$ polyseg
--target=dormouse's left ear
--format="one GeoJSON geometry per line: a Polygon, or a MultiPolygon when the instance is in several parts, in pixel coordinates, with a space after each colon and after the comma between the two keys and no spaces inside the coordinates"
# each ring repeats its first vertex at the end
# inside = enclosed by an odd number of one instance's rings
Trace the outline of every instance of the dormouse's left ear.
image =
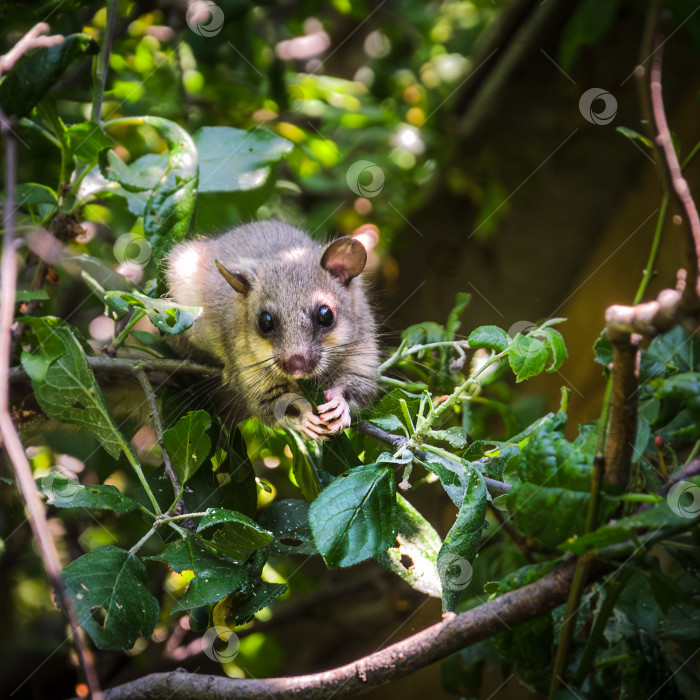
{"type": "Polygon", "coordinates": [[[321,259],[321,266],[342,283],[347,286],[349,282],[363,271],[367,260],[367,253],[365,247],[357,240],[346,236],[336,239],[325,250],[321,259]]]}

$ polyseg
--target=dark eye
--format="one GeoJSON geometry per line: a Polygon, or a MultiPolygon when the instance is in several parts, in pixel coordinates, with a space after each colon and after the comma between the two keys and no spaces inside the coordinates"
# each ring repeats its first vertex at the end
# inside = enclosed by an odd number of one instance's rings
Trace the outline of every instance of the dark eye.
{"type": "Polygon", "coordinates": [[[273,320],[271,314],[268,312],[264,311],[259,314],[258,320],[258,326],[261,332],[265,334],[269,333],[273,330],[274,326],[273,320]]]}
{"type": "Polygon", "coordinates": [[[326,305],[323,305],[318,309],[317,316],[318,323],[322,326],[328,327],[332,325],[334,321],[334,315],[332,310],[326,305]]]}

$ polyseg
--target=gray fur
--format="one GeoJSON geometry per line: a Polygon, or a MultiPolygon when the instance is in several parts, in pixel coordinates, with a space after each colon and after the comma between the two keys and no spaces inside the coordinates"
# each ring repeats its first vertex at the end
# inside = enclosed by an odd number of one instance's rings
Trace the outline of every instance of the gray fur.
{"type": "Polygon", "coordinates": [[[224,390],[232,421],[254,416],[268,424],[275,424],[275,402],[282,394],[298,392],[294,379],[282,370],[279,360],[294,354],[319,360],[312,377],[324,389],[342,389],[350,409],[354,410],[370,401],[376,392],[379,358],[375,323],[360,276],[344,284],[320,265],[325,248],[300,230],[279,221],[261,221],[243,225],[218,237],[181,243],[168,255],[167,278],[171,296],[178,303],[203,307],[203,314],[181,338],[190,351],[204,352],[224,365],[224,390]],[[233,273],[240,273],[252,284],[248,294],[237,293],[218,271],[215,259],[233,273]],[[326,333],[314,321],[319,303],[328,303],[335,311],[335,323],[326,333]],[[257,329],[258,314],[264,310],[270,312],[277,323],[269,344],[257,329]]]}

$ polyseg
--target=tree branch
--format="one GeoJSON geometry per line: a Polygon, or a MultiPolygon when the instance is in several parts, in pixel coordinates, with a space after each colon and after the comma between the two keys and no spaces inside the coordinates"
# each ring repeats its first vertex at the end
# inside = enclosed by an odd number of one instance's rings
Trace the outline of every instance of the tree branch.
{"type": "MultiPolygon", "coordinates": [[[[86,647],[73,602],[65,587],[61,573],[61,562],[47,522],[46,513],[33,478],[33,473],[12,418],[10,410],[10,369],[12,353],[12,328],[16,296],[15,292],[17,277],[16,250],[14,236],[14,214],[16,203],[17,156],[12,122],[0,109],[0,128],[5,147],[5,180],[6,192],[4,225],[5,229],[1,265],[0,314],[0,435],[15,474],[19,488],[26,505],[26,512],[50,583],[69,622],[73,642],[77,651],[81,666],[93,700],[102,700],[102,695],[92,656],[86,647]]],[[[38,24],[20,40],[9,53],[0,58],[0,74],[11,67],[24,53],[40,45],[44,46],[63,41],[62,37],[37,37],[41,33],[48,30],[48,25],[38,24]]]]}
{"type": "Polygon", "coordinates": [[[682,216],[673,218],[677,225],[684,225],[688,270],[688,281],[683,296],[683,303],[687,311],[697,312],[700,304],[700,291],[698,276],[698,262],[700,258],[700,219],[687,182],[683,176],[669,128],[664,107],[662,85],[661,81],[664,38],[658,27],[658,1],[653,1],[650,7],[642,50],[644,58],[651,56],[651,66],[648,82],[646,69],[641,63],[636,70],[640,91],[642,108],[650,129],[657,162],[667,192],[682,216]]]}
{"type": "Polygon", "coordinates": [[[604,455],[604,481],[623,490],[629,481],[637,427],[637,357],[641,338],[637,335],[619,334],[611,336],[613,347],[612,392],[610,410],[610,425],[604,455]]]}
{"type": "Polygon", "coordinates": [[[236,679],[177,671],[153,674],[106,691],[106,700],[189,700],[193,697],[203,700],[219,700],[226,698],[254,700],[271,697],[281,699],[302,697],[306,700],[314,700],[331,696],[335,699],[349,697],[368,689],[386,684],[442,659],[465,647],[547,613],[566,601],[576,562],[570,560],[558,566],[540,580],[491,600],[476,608],[447,619],[401,641],[352,663],[329,671],[293,677],[266,679],[236,679]]]}

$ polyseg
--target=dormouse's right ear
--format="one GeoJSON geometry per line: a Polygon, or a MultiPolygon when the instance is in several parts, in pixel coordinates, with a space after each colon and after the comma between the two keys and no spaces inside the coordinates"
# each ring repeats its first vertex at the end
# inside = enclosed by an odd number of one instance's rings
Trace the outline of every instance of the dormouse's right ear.
{"type": "Polygon", "coordinates": [[[235,291],[245,296],[248,294],[251,288],[251,283],[244,274],[239,271],[235,271],[233,272],[226,268],[219,260],[215,260],[216,265],[219,272],[235,291]]]}
{"type": "Polygon", "coordinates": [[[325,250],[321,259],[321,266],[342,283],[347,286],[351,280],[360,274],[364,269],[367,259],[367,251],[360,241],[346,236],[334,240],[325,250]]]}

